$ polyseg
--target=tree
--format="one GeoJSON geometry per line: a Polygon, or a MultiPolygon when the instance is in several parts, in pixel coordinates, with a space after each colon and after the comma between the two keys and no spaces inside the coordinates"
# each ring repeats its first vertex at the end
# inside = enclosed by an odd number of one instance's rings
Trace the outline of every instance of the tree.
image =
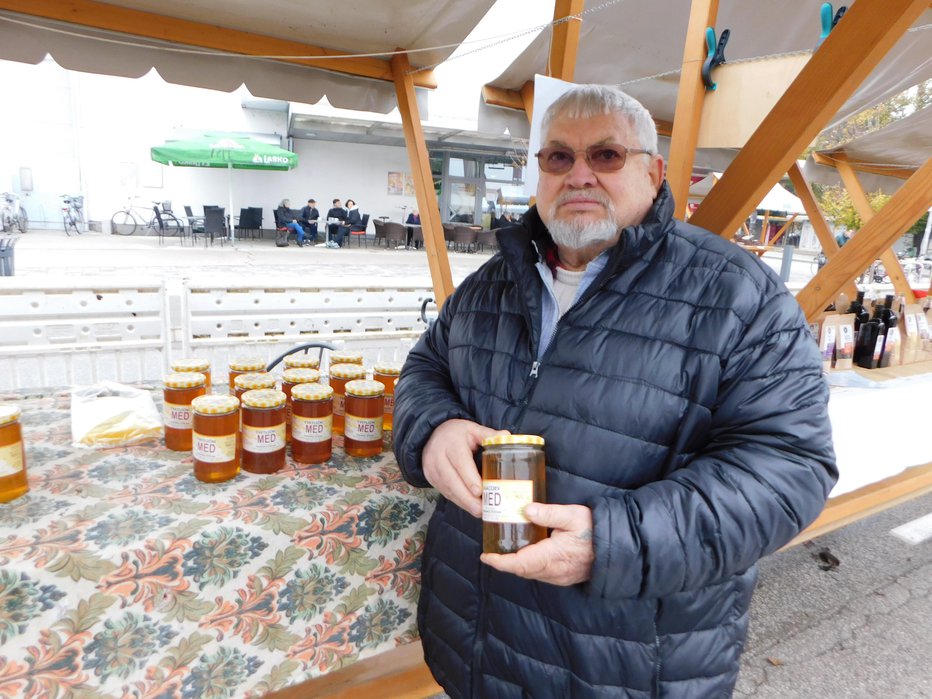
{"type": "MultiPolygon", "coordinates": [[[[862,227],[863,222],[846,190],[839,186],[825,186],[820,188],[820,192],[815,192],[818,199],[820,208],[826,217],[834,221],[835,225],[844,225],[848,230],[857,231],[862,227]]],[[[871,207],[875,212],[881,209],[891,197],[880,191],[867,194],[871,207]]]]}

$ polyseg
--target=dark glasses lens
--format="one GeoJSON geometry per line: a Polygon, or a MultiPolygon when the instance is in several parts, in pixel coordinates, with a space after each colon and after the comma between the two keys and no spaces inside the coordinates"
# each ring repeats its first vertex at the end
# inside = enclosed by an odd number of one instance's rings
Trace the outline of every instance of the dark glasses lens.
{"type": "Polygon", "coordinates": [[[591,146],[583,151],[574,151],[570,148],[558,147],[544,147],[537,154],[539,166],[542,171],[553,174],[562,174],[572,169],[577,153],[584,153],[587,163],[592,170],[598,172],[611,172],[619,170],[625,166],[628,149],[619,145],[604,144],[591,146]]]}

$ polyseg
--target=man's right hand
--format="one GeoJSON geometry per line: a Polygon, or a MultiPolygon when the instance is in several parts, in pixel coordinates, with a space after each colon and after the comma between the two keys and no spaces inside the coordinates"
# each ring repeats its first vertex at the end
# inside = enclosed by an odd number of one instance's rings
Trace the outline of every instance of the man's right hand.
{"type": "Polygon", "coordinates": [[[451,419],[439,425],[433,432],[425,446],[422,455],[423,472],[428,482],[446,498],[461,508],[477,517],[481,517],[482,478],[476,467],[473,455],[483,440],[490,436],[510,433],[502,430],[494,430],[469,420],[451,419]]]}

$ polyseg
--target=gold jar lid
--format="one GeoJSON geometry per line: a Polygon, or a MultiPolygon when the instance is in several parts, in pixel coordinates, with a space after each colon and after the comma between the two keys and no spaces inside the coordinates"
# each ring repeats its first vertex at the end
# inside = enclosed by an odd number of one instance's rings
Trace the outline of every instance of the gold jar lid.
{"type": "Polygon", "coordinates": [[[286,368],[297,368],[318,369],[320,364],[320,358],[304,353],[296,353],[285,357],[282,362],[286,368]]]}
{"type": "Polygon", "coordinates": [[[482,447],[508,445],[521,445],[544,446],[545,442],[544,438],[536,435],[517,434],[511,435],[498,435],[486,438],[482,442],[482,447]]]}
{"type": "Polygon", "coordinates": [[[210,361],[202,358],[182,358],[171,363],[170,367],[173,372],[204,372],[210,370],[210,361]]]}
{"type": "Polygon", "coordinates": [[[384,386],[380,382],[372,380],[354,380],[346,383],[346,394],[361,397],[372,397],[384,395],[384,386]]]}
{"type": "Polygon", "coordinates": [[[345,363],[361,365],[363,364],[363,353],[356,351],[342,350],[331,351],[330,358],[331,365],[345,363]]]}
{"type": "Polygon", "coordinates": [[[286,394],[281,391],[273,389],[260,389],[246,391],[241,398],[243,406],[253,408],[276,408],[284,406],[286,401],[286,394]]]}
{"type": "Polygon", "coordinates": [[[12,423],[20,419],[21,415],[21,407],[10,405],[0,405],[0,426],[12,423]]]}
{"type": "Polygon", "coordinates": [[[276,383],[276,378],[271,374],[263,372],[259,373],[252,373],[240,374],[234,378],[234,387],[238,389],[245,389],[249,390],[256,389],[270,389],[275,387],[276,383]]]}
{"type": "Polygon", "coordinates": [[[290,368],[283,371],[282,378],[284,382],[292,384],[315,383],[319,382],[321,374],[318,370],[307,368],[290,368]]]}
{"type": "Polygon", "coordinates": [[[292,390],[291,396],[293,400],[304,401],[321,401],[331,399],[334,392],[331,386],[315,383],[307,383],[296,385],[292,390]]]}
{"type": "Polygon", "coordinates": [[[206,385],[206,376],[202,373],[194,371],[188,371],[186,372],[178,372],[169,374],[164,378],[163,383],[165,387],[174,389],[193,388],[206,385]]]}
{"type": "Polygon", "coordinates": [[[192,409],[197,413],[207,415],[216,415],[229,413],[238,409],[239,405],[239,400],[234,396],[212,395],[205,395],[194,398],[192,402],[192,409]]]}
{"type": "Polygon", "coordinates": [[[229,363],[229,369],[233,371],[252,372],[264,371],[266,366],[265,361],[259,357],[251,356],[249,357],[239,357],[231,359],[229,363]]]}
{"type": "Polygon", "coordinates": [[[331,377],[343,379],[360,379],[365,378],[366,371],[364,367],[358,364],[348,363],[341,363],[339,364],[331,364],[329,371],[331,377]]]}
{"type": "Polygon", "coordinates": [[[401,374],[402,364],[395,362],[377,362],[373,367],[374,372],[382,375],[397,376],[401,374]]]}

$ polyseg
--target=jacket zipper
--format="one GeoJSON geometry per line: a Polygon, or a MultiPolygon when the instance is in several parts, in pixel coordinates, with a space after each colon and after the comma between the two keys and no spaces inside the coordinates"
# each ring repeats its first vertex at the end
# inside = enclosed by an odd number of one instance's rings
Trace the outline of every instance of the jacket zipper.
{"type": "Polygon", "coordinates": [[[471,675],[471,699],[481,699],[480,679],[482,675],[481,666],[481,659],[485,633],[484,628],[485,610],[487,605],[488,587],[488,581],[490,574],[489,568],[480,562],[480,577],[479,581],[480,593],[479,609],[476,624],[476,638],[474,642],[471,675]]]}

